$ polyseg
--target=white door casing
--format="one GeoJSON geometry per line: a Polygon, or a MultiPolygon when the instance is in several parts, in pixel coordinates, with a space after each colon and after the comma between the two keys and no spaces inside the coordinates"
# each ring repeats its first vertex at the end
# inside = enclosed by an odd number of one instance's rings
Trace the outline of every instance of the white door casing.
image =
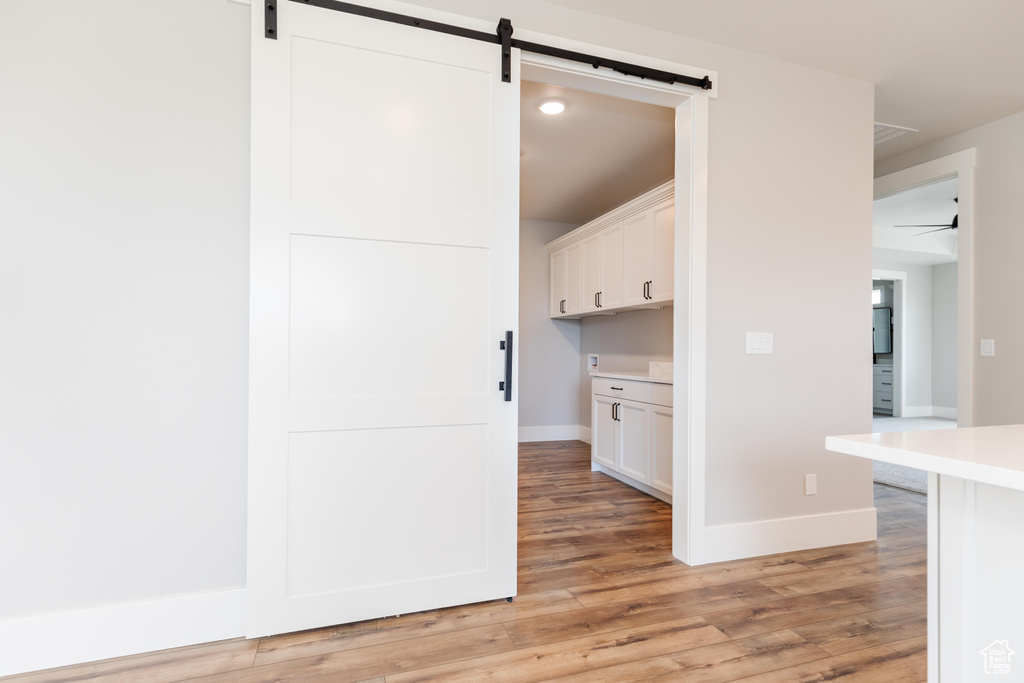
{"type": "Polygon", "coordinates": [[[518,234],[519,58],[513,50],[512,83],[501,83],[499,46],[292,3],[278,4],[278,40],[264,39],[262,12],[253,12],[248,607],[247,635],[252,637],[511,596],[516,593],[516,402],[505,402],[497,384],[504,378],[505,353],[498,342],[518,325],[518,234]]]}

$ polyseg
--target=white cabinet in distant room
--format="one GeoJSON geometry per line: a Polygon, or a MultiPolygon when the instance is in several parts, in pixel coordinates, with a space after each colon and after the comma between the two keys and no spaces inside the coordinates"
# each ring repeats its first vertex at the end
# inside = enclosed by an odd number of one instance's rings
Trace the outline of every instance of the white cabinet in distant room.
{"type": "Polygon", "coordinates": [[[894,406],[893,400],[894,396],[894,369],[892,365],[885,365],[877,364],[873,366],[873,377],[874,399],[873,404],[874,412],[878,412],[886,414],[892,414],[894,406]]]}
{"type": "Polygon", "coordinates": [[[570,245],[551,254],[550,264],[551,284],[550,317],[578,316],[581,311],[582,279],[582,244],[577,243],[570,245]]]}
{"type": "Polygon", "coordinates": [[[661,307],[673,301],[674,231],[674,183],[670,181],[546,245],[551,257],[551,297],[550,316],[554,318],[579,317],[636,309],[661,307]]]}
{"type": "Polygon", "coordinates": [[[594,468],[665,501],[671,502],[672,484],[672,385],[652,382],[647,379],[624,379],[620,376],[599,373],[594,377],[592,387],[592,463],[594,468]]]}
{"type": "Polygon", "coordinates": [[[630,306],[673,300],[674,218],[674,205],[670,200],[626,221],[624,233],[625,305],[630,306]]]}
{"type": "Polygon", "coordinates": [[[583,288],[582,309],[584,313],[600,312],[603,308],[616,308],[622,304],[622,279],[623,275],[622,254],[622,224],[616,224],[583,240],[583,288]]]}

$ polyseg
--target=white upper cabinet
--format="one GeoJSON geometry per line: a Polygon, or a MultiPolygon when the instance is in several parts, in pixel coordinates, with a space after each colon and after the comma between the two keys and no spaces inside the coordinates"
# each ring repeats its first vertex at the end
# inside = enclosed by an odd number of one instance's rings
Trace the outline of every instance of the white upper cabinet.
{"type": "Polygon", "coordinates": [[[613,308],[621,306],[623,301],[623,230],[621,224],[616,224],[600,232],[601,244],[602,272],[603,276],[600,303],[602,308],[613,308]]]}
{"type": "Polygon", "coordinates": [[[562,249],[550,255],[550,317],[555,318],[560,317],[565,314],[565,303],[567,292],[567,249],[562,249]]]}
{"type": "Polygon", "coordinates": [[[567,255],[566,276],[567,282],[565,312],[569,315],[579,315],[582,309],[581,305],[582,287],[582,244],[573,244],[566,248],[567,255]]]}
{"type": "Polygon", "coordinates": [[[622,306],[623,259],[622,254],[622,223],[617,223],[583,240],[583,280],[582,313],[600,312],[604,309],[622,306]]]}
{"type": "Polygon", "coordinates": [[[600,297],[602,286],[603,264],[601,238],[601,234],[595,234],[583,241],[582,245],[583,253],[583,283],[582,312],[594,312],[600,308],[600,297]]]}
{"type": "Polygon", "coordinates": [[[674,228],[674,181],[669,182],[548,244],[547,248],[551,254],[551,317],[580,317],[632,309],[663,306],[673,301],[674,228]]]}
{"type": "Polygon", "coordinates": [[[648,287],[648,294],[651,301],[657,302],[672,301],[674,289],[673,273],[674,269],[674,242],[675,222],[674,203],[670,201],[657,206],[653,211],[653,228],[654,232],[651,283],[648,287]]]}
{"type": "Polygon", "coordinates": [[[581,311],[581,300],[583,269],[582,256],[583,248],[581,244],[574,244],[551,253],[550,258],[550,300],[549,305],[550,317],[554,318],[567,317],[578,317],[581,311]]]}
{"type": "Polygon", "coordinates": [[[625,222],[625,305],[632,306],[673,300],[674,203],[668,200],[625,222]]]}

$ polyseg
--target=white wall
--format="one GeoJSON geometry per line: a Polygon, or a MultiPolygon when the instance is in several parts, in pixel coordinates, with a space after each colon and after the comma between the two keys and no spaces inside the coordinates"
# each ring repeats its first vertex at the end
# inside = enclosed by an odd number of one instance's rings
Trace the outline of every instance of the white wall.
{"type": "MultiPolygon", "coordinates": [[[[904,385],[902,389],[907,416],[931,414],[932,400],[932,267],[927,265],[905,264],[877,260],[873,262],[873,269],[907,272],[907,278],[902,282],[906,292],[905,299],[906,304],[901,321],[898,317],[896,324],[897,336],[902,332],[904,339],[904,385]]],[[[897,306],[893,313],[898,316],[897,306]]]]}
{"type": "Polygon", "coordinates": [[[248,8],[234,3],[191,0],[169,3],[105,0],[88,3],[34,0],[4,3],[4,38],[0,42],[0,205],[3,209],[0,259],[0,451],[0,619],[238,587],[245,585],[248,200],[248,8]]]}
{"type": "Polygon", "coordinates": [[[586,428],[591,427],[591,393],[592,379],[587,370],[587,355],[593,353],[599,354],[600,371],[648,372],[650,361],[673,361],[673,307],[663,309],[631,311],[610,316],[597,316],[581,319],[580,356],[577,361],[581,379],[578,390],[579,424],[586,428]]]}
{"type": "Polygon", "coordinates": [[[932,266],[932,406],[946,409],[946,415],[957,408],[957,331],[958,320],[957,309],[958,263],[950,263],[932,266]]]}
{"type": "Polygon", "coordinates": [[[549,255],[544,245],[578,226],[569,224],[528,220],[521,220],[520,225],[520,275],[519,368],[518,388],[520,440],[574,439],[579,437],[580,322],[573,320],[552,320],[549,316],[549,284],[550,276],[549,255]]]}
{"type": "Polygon", "coordinates": [[[977,164],[974,175],[974,253],[973,270],[974,302],[971,352],[975,358],[973,382],[974,426],[1024,423],[1024,317],[1016,313],[1024,309],[1024,280],[1020,272],[1021,255],[1024,251],[1024,231],[1020,228],[1024,215],[1024,193],[1019,191],[1024,181],[1024,111],[878,163],[874,174],[878,177],[966,149],[977,148],[977,164]],[[978,341],[982,338],[996,339],[996,357],[980,357],[978,341]]]}

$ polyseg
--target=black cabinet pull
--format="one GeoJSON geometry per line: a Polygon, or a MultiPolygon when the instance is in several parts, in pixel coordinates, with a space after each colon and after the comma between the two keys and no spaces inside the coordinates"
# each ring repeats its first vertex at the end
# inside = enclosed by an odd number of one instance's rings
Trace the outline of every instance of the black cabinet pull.
{"type": "Polygon", "coordinates": [[[617,390],[620,391],[624,390],[622,388],[611,386],[613,387],[609,387],[613,390],[617,390]]]}
{"type": "Polygon", "coordinates": [[[621,404],[619,403],[612,403],[612,417],[614,421],[619,421],[618,408],[621,404]]]}
{"type": "Polygon", "coordinates": [[[504,401],[511,402],[512,398],[513,333],[512,331],[506,331],[505,335],[505,339],[500,342],[500,349],[505,350],[505,378],[503,382],[499,382],[499,390],[504,391],[504,401]]]}
{"type": "Polygon", "coordinates": [[[602,298],[603,292],[599,292],[597,293],[598,299],[598,308],[603,307],[602,298]]]}
{"type": "Polygon", "coordinates": [[[560,312],[564,314],[565,312],[565,300],[561,300],[559,305],[560,311],[560,312]]]}
{"type": "Polygon", "coordinates": [[[595,308],[600,307],[599,300],[599,293],[595,293],[594,300],[594,302],[595,308]]]}

